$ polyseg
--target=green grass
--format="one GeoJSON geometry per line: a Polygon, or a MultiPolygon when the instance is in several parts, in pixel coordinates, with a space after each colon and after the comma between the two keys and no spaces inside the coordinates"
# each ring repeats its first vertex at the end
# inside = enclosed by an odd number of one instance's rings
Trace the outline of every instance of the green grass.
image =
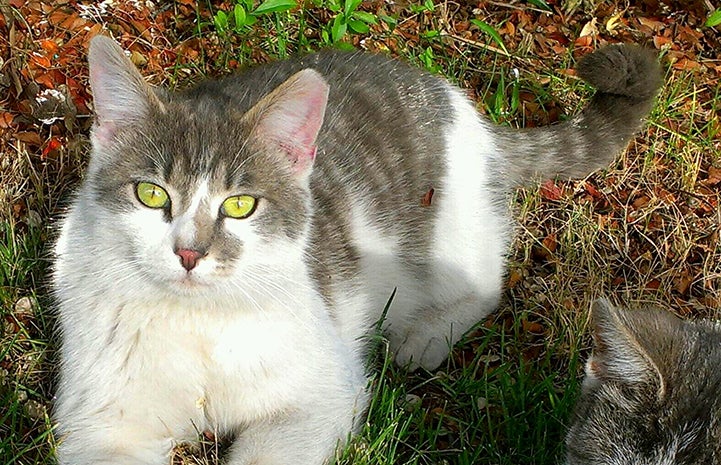
{"type": "Polygon", "coordinates": [[[529,347],[524,344],[521,325],[515,322],[506,329],[500,323],[481,328],[465,341],[463,354],[449,361],[438,372],[411,375],[386,362],[374,378],[373,388],[375,393],[365,428],[349,449],[347,459],[340,463],[367,464],[389,463],[415,464],[438,463],[469,464],[556,464],[560,453],[565,421],[577,391],[576,376],[569,380],[559,369],[560,364],[575,374],[577,362],[575,357],[563,361],[555,360],[552,352],[546,352],[539,360],[527,361],[529,347]]]}
{"type": "MultiPolygon", "coordinates": [[[[669,71],[666,85],[643,133],[608,170],[581,181],[558,183],[565,190],[561,200],[545,200],[537,187],[518,191],[512,206],[519,223],[518,233],[510,252],[508,287],[499,310],[458,345],[447,362],[435,373],[407,373],[393,366],[382,352],[372,370],[373,400],[363,430],[341,454],[340,463],[349,465],[406,464],[560,464],[566,423],[578,393],[583,361],[591,345],[586,330],[590,302],[603,294],[629,303],[656,302],[685,315],[718,317],[721,252],[716,230],[719,200],[714,185],[705,184],[712,166],[721,166],[719,140],[719,89],[706,73],[669,71]],[[587,185],[602,193],[600,199],[590,197],[587,185]]],[[[199,56],[189,61],[180,56],[153,80],[179,86],[240,67],[328,46],[355,46],[396,56],[474,90],[480,111],[498,123],[519,126],[550,123],[578,110],[590,93],[583,83],[558,71],[572,67],[571,44],[562,55],[540,57],[531,36],[500,36],[508,55],[494,51],[502,46],[490,30],[452,28],[470,13],[432,2],[375,9],[355,1],[313,1],[306,8],[258,14],[255,24],[237,27],[230,6],[242,5],[247,15],[261,3],[225,2],[226,25],[218,24],[219,3],[202,1],[188,18],[175,6],[177,25],[164,31],[169,47],[192,40],[199,56]]],[[[50,463],[55,442],[49,417],[56,366],[51,306],[47,290],[47,249],[64,198],[81,173],[85,151],[68,149],[59,159],[43,159],[17,142],[6,146],[0,166],[0,443],[0,463],[24,465],[50,463]]],[[[216,443],[204,439],[201,448],[179,448],[174,464],[217,463],[216,443]]],[[[476,18],[495,30],[517,18],[515,10],[498,6],[483,8],[476,18]]],[[[580,11],[563,26],[579,29],[585,13],[580,11]]],[[[31,50],[12,50],[13,58],[22,63],[31,50]]],[[[537,0],[526,3],[544,10],[545,3],[537,0]]],[[[50,135],[47,127],[38,129],[45,138],[50,135]]]]}
{"type": "Polygon", "coordinates": [[[52,382],[47,370],[53,370],[47,359],[50,350],[49,345],[51,326],[45,307],[41,309],[34,289],[42,290],[39,282],[46,266],[42,259],[43,239],[40,228],[29,227],[25,232],[20,232],[10,223],[0,223],[0,232],[5,238],[0,243],[0,318],[0,328],[2,336],[0,340],[0,359],[4,362],[0,367],[0,407],[0,460],[8,465],[19,463],[45,463],[48,459],[49,446],[53,441],[47,407],[51,394],[49,388],[52,382]]]}

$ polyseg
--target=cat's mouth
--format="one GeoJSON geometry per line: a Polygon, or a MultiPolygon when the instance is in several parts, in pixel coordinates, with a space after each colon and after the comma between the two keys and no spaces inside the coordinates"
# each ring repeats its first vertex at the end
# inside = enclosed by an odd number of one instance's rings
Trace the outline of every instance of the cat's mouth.
{"type": "Polygon", "coordinates": [[[208,288],[208,283],[203,279],[196,274],[190,272],[184,274],[173,280],[171,282],[174,287],[182,292],[191,292],[202,290],[208,288]]]}

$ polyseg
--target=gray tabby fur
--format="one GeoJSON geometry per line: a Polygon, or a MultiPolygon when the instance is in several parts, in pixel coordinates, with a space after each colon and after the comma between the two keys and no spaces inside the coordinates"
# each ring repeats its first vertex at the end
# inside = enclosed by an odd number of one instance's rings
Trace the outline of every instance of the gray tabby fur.
{"type": "Polygon", "coordinates": [[[561,125],[520,131],[494,126],[480,117],[461,91],[443,80],[383,56],[329,51],[261,66],[178,93],[149,87],[118,45],[106,37],[92,39],[89,57],[96,118],[92,134],[93,152],[85,180],[65,217],[56,250],[54,281],[62,338],[62,361],[55,416],[62,442],[58,449],[60,465],[164,463],[173,444],[194,439],[200,429],[238,437],[226,460],[233,464],[320,465],[357,428],[367,405],[365,362],[367,337],[392,291],[397,290],[383,327],[398,364],[434,370],[465,331],[496,308],[504,277],[506,251],[513,232],[506,199],[513,186],[547,175],[580,176],[607,165],[640,127],[661,82],[655,54],[632,46],[614,46],[598,51],[578,64],[581,75],[599,89],[586,110],[561,125]],[[136,184],[149,181],[166,189],[171,200],[162,208],[146,208],[135,195],[136,184]],[[225,198],[248,194],[258,199],[254,213],[244,219],[227,218],[220,207],[225,198]],[[200,257],[190,270],[178,251],[191,251],[200,257]]]}
{"type": "Polygon", "coordinates": [[[721,463],[721,327],[704,321],[683,321],[668,311],[658,309],[630,310],[615,307],[606,300],[600,300],[593,307],[595,349],[586,366],[586,377],[567,438],[567,465],[708,465],[721,463]]]}

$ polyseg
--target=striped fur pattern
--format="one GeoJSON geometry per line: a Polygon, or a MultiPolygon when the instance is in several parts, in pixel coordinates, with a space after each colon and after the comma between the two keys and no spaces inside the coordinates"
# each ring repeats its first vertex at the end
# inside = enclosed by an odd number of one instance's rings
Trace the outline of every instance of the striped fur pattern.
{"type": "Polygon", "coordinates": [[[604,299],[595,304],[593,311],[595,348],[586,366],[586,377],[567,438],[567,465],[704,465],[721,463],[721,369],[721,326],[703,321],[682,321],[670,312],[659,309],[628,310],[615,307],[604,299]]]}

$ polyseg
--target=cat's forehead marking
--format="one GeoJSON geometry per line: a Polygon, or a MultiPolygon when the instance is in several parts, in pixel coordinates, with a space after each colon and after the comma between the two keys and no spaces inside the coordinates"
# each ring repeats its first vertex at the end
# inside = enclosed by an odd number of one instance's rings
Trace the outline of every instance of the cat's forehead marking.
{"type": "Polygon", "coordinates": [[[191,215],[195,215],[200,207],[203,203],[208,201],[209,193],[209,186],[210,182],[207,178],[203,178],[198,182],[197,186],[192,194],[187,210],[191,215]]]}
{"type": "Polygon", "coordinates": [[[202,179],[186,194],[191,197],[185,208],[181,206],[176,220],[177,236],[180,242],[185,243],[190,243],[196,238],[199,230],[205,222],[206,212],[204,212],[202,221],[198,218],[201,213],[202,208],[208,201],[208,179],[202,179]]]}

